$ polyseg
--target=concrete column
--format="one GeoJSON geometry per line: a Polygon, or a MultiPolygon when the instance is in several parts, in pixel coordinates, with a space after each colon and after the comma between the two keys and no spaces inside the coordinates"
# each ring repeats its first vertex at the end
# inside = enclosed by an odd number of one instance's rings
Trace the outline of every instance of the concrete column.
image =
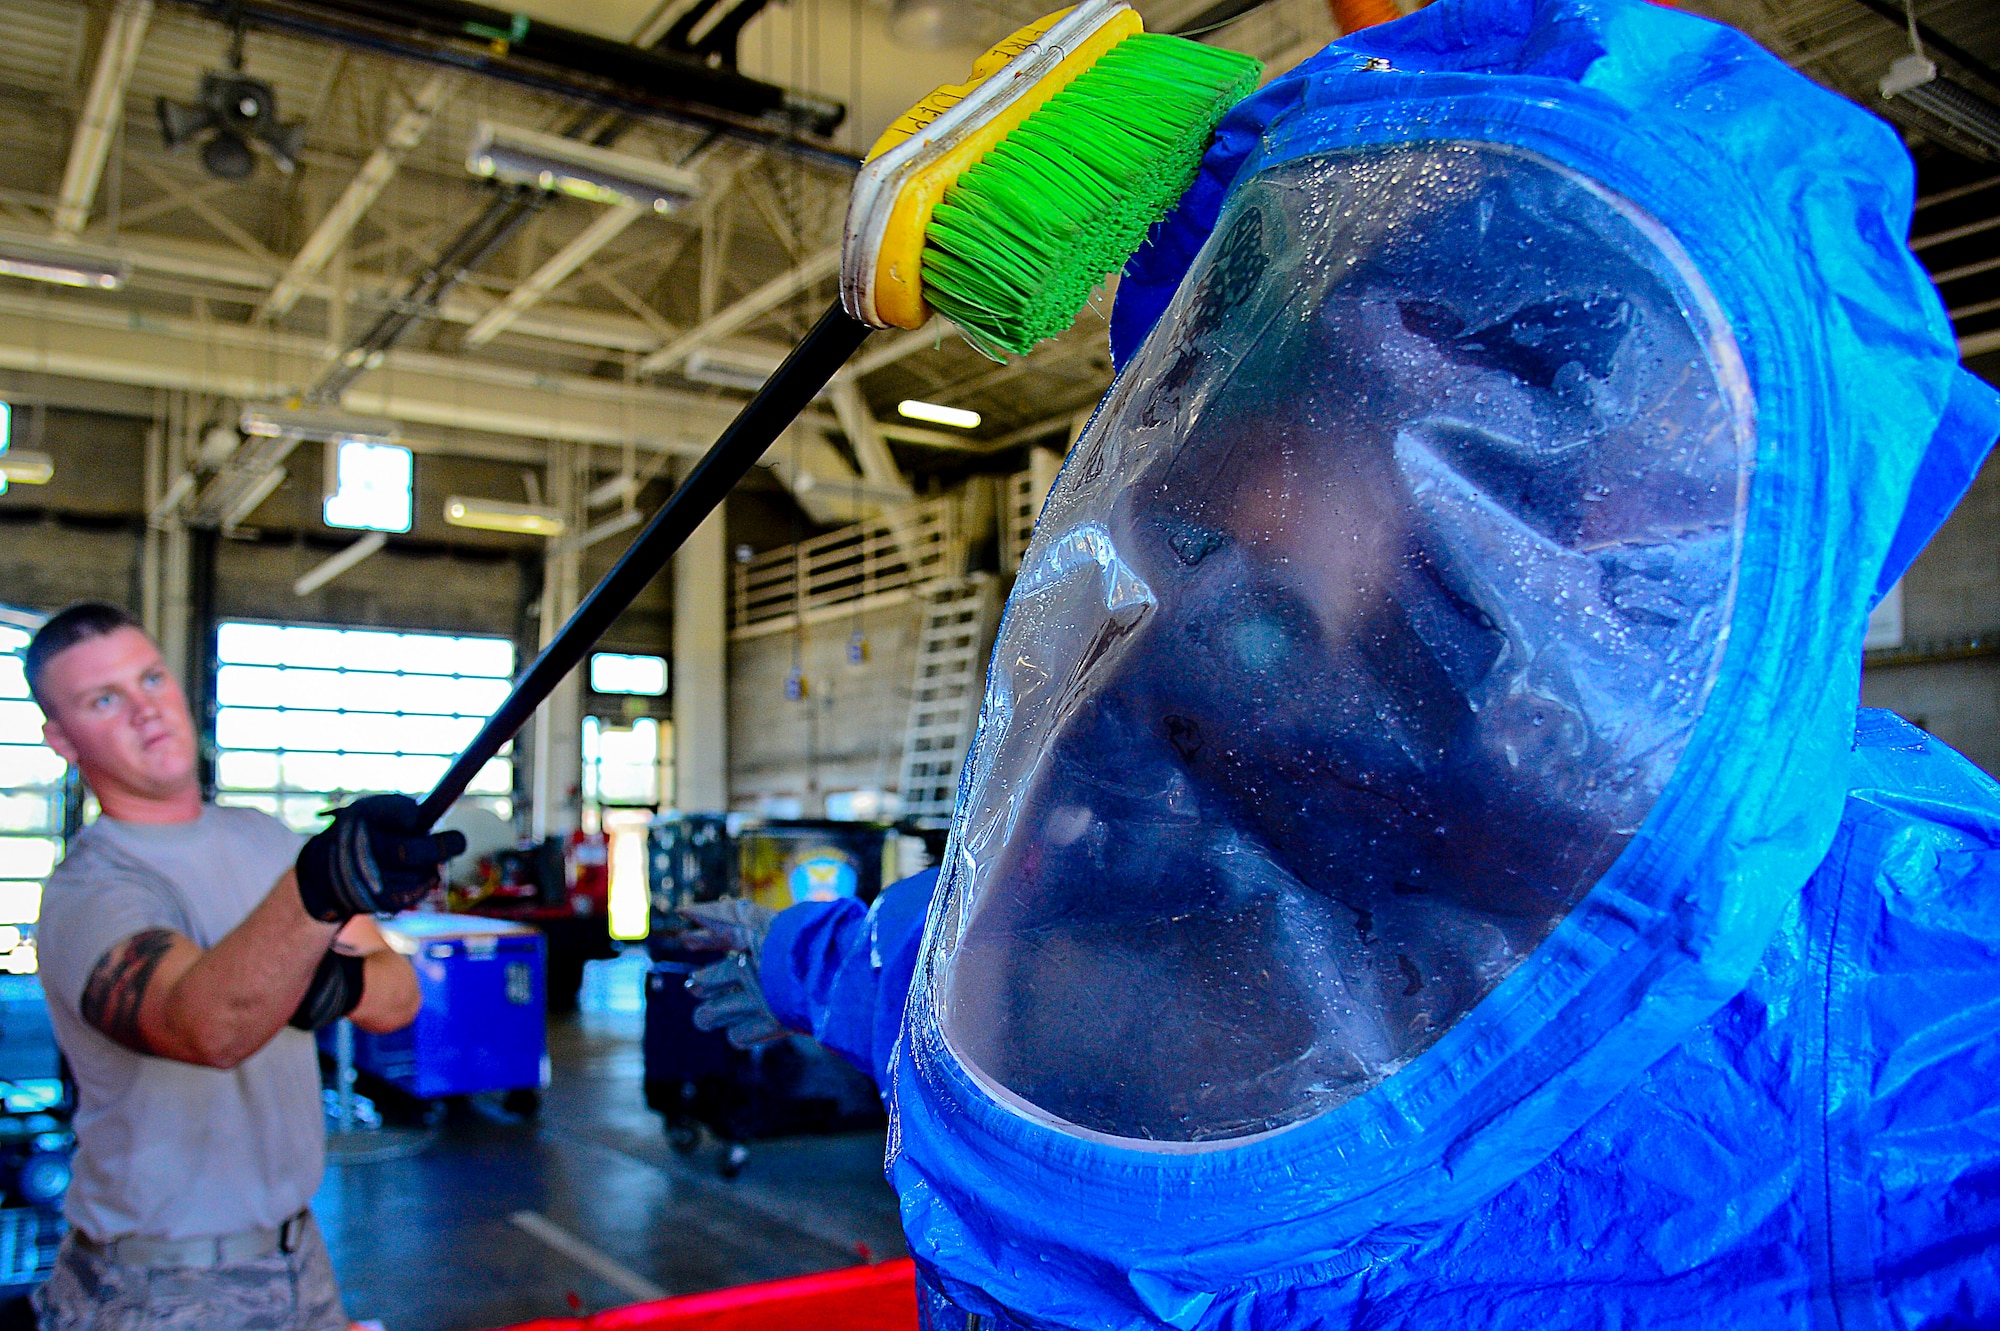
{"type": "Polygon", "coordinates": [[[161,541],[158,526],[151,518],[163,496],[166,446],[164,428],[156,423],[147,433],[144,446],[144,504],[149,516],[147,528],[142,538],[139,584],[140,622],[146,633],[158,642],[160,635],[160,601],[161,541]]]}
{"type": "Polygon", "coordinates": [[[672,675],[675,807],[690,812],[717,812],[729,809],[727,746],[727,620],[728,564],[723,513],[718,509],[694,533],[673,559],[674,601],[672,675]]]}
{"type": "MultiPolygon", "coordinates": [[[[580,739],[582,668],[572,671],[541,706],[534,717],[531,831],[535,838],[567,834],[579,826],[581,769],[580,739]]],[[[580,595],[581,553],[573,550],[546,558],[540,612],[540,644],[545,647],[576,608],[580,595]]],[[[569,443],[550,443],[546,503],[564,515],[570,532],[581,530],[583,515],[577,476],[577,448],[569,443]]]]}
{"type": "Polygon", "coordinates": [[[149,517],[141,549],[140,612],[142,626],[159,645],[168,668],[190,688],[189,620],[190,604],[188,532],[176,510],[164,511],[163,501],[189,469],[188,434],[196,427],[190,422],[191,406],[184,394],[174,394],[168,405],[167,422],[148,431],[145,453],[146,504],[149,517]]]}

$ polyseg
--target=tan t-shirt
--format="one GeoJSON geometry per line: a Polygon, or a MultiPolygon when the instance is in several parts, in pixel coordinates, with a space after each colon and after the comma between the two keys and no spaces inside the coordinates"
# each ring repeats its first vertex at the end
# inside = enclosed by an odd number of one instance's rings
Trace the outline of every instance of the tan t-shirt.
{"type": "Polygon", "coordinates": [[[275,1227],[306,1204],[320,1183],[324,1164],[324,1124],[316,1053],[312,1036],[288,1026],[250,1058],[228,1072],[134,1053],[82,1021],[78,1005],[90,973],[109,948],[141,931],[165,927],[210,948],[247,916],[295,859],[303,839],[279,821],[256,810],[207,806],[196,822],[164,825],[125,824],[104,817],[82,832],[46,884],[36,946],[56,1034],[77,1083],[75,1175],[65,1203],[68,1222],[99,1242],[129,1235],[181,1238],[275,1227]]]}

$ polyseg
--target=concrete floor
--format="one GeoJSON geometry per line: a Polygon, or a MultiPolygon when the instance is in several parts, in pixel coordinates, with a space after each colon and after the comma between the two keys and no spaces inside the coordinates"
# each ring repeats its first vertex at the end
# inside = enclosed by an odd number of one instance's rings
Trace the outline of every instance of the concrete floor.
{"type": "Polygon", "coordinates": [[[685,1159],[674,1154],[641,1093],[640,1000],[643,960],[631,956],[593,966],[578,1015],[552,1020],[549,1036],[554,1076],[538,1118],[522,1120],[477,1100],[448,1117],[422,1152],[403,1159],[331,1164],[316,1202],[351,1317],[379,1320],[388,1331],[466,1331],[632,1303],[651,1289],[674,1295],[821,1270],[904,1254],[893,1195],[881,1177],[883,1142],[879,1133],[758,1143],[740,1178],[719,1178],[714,1143],[685,1159]]]}

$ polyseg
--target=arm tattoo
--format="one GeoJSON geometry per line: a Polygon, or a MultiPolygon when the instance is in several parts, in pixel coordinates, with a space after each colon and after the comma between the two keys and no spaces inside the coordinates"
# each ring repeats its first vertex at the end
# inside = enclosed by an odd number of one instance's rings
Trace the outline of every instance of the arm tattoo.
{"type": "Polygon", "coordinates": [[[112,1040],[138,1053],[152,1053],[140,1029],[139,1015],[146,991],[158,966],[177,938],[175,931],[162,927],[140,932],[109,949],[92,970],[81,997],[80,1012],[85,1020],[112,1040]]]}

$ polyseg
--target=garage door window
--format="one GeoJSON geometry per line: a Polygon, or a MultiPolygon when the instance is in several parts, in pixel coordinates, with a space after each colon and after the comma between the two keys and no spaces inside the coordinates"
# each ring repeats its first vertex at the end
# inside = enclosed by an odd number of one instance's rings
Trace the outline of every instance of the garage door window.
{"type": "MultiPolygon", "coordinates": [[[[326,810],[361,794],[389,792],[423,796],[508,692],[515,661],[514,645],[507,639],[225,621],[217,630],[217,802],[260,808],[307,832],[324,826],[326,810]]],[[[511,746],[482,769],[470,787],[471,797],[503,818],[511,817],[511,746]]]]}
{"type": "Polygon", "coordinates": [[[22,655],[31,637],[27,630],[0,623],[0,973],[31,974],[37,968],[31,929],[39,914],[42,881],[61,857],[66,763],[41,743],[42,713],[30,697],[22,667],[22,655]]]}

